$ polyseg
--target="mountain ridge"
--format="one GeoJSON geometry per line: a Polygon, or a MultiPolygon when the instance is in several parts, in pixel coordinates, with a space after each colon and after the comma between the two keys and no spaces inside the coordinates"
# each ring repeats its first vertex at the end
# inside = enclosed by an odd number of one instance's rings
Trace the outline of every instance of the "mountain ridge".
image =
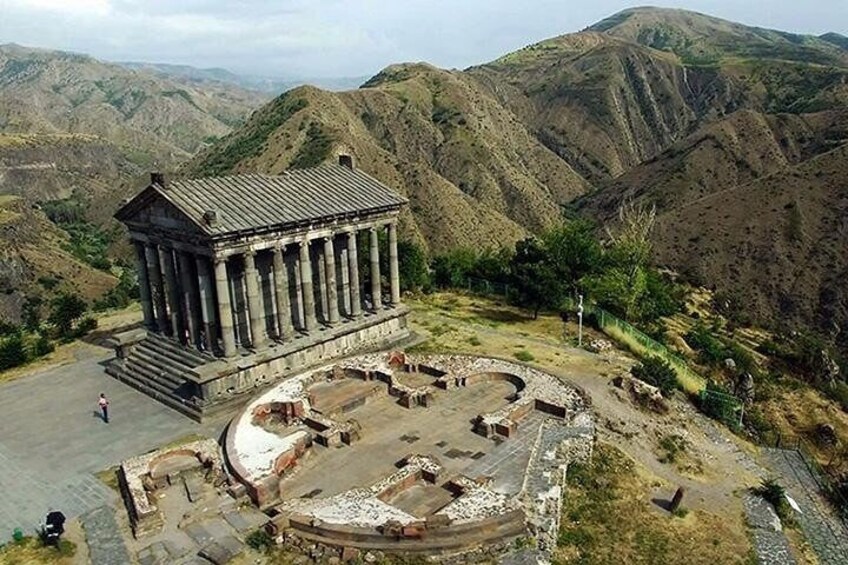
{"type": "MultiPolygon", "coordinates": [[[[313,89],[295,89],[259,111],[247,125],[198,155],[183,168],[185,174],[197,175],[255,171],[270,173],[333,159],[336,153],[354,153],[359,166],[409,197],[412,204],[402,223],[403,233],[436,254],[457,245],[480,247],[505,245],[558,221],[564,208],[575,209],[608,223],[626,195],[652,204],[660,198],[661,218],[671,226],[684,217],[693,224],[680,231],[705,229],[703,217],[720,226],[726,219],[704,210],[689,216],[698,199],[721,193],[747,199],[741,187],[818,163],[831,168],[825,145],[841,143],[842,109],[848,107],[848,53],[825,39],[747,26],[687,11],[646,8],[622,11],[581,32],[550,38],[463,71],[447,71],[425,63],[391,64],[354,91],[331,93],[313,89]],[[675,180],[680,166],[692,167],[690,183],[685,186],[675,180]],[[694,151],[692,160],[684,161],[674,151],[694,151]],[[821,124],[829,116],[838,118],[834,125],[821,124]]],[[[729,237],[722,231],[683,247],[660,229],[655,260],[701,280],[722,279],[713,286],[729,292],[756,287],[739,295],[752,301],[755,317],[771,322],[784,313],[793,322],[821,323],[819,293],[834,293],[833,283],[818,266],[811,285],[798,285],[795,275],[776,286],[753,270],[747,255],[734,268],[733,257],[723,255],[713,270],[703,256],[721,243],[737,249],[747,227],[727,217],[729,237]],[[780,295],[800,305],[788,310],[769,295],[780,295]]],[[[776,261],[798,251],[767,229],[761,254],[776,261]]],[[[829,212],[814,205],[803,210],[811,227],[830,221],[829,212]]],[[[810,181],[810,192],[832,191],[830,183],[810,181]]],[[[828,249],[835,244],[810,228],[828,249]]],[[[837,307],[838,318],[848,324],[848,314],[837,307]]],[[[787,231],[785,213],[779,230],[787,231]]]]}

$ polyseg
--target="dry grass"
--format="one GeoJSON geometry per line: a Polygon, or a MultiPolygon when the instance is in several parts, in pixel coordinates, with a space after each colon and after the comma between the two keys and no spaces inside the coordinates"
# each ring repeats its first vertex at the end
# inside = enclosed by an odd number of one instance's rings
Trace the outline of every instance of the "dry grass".
{"type": "Polygon", "coordinates": [[[0,550],[0,565],[23,565],[42,564],[71,565],[74,561],[73,557],[76,552],[76,548],[74,544],[66,540],[61,541],[61,550],[50,547],[42,547],[36,539],[27,537],[19,543],[11,542],[0,550]]]}
{"type": "MultiPolygon", "coordinates": [[[[684,391],[690,394],[696,394],[705,388],[706,380],[697,375],[684,364],[672,358],[667,359],[676,373],[678,382],[684,391]]],[[[606,333],[612,338],[640,357],[645,356],[655,355],[656,353],[640,344],[637,340],[625,332],[621,331],[618,327],[611,325],[606,329],[606,333]]]]}
{"type": "Polygon", "coordinates": [[[779,433],[785,442],[791,442],[801,437],[807,440],[819,462],[826,465],[834,452],[831,448],[817,445],[815,441],[815,429],[818,424],[829,424],[833,426],[836,435],[843,444],[848,440],[848,416],[837,403],[823,396],[819,391],[806,387],[801,389],[783,392],[766,401],[762,405],[763,414],[779,433]]]}
{"type": "Polygon", "coordinates": [[[591,461],[585,465],[572,465],[569,469],[567,490],[565,494],[559,545],[554,558],[557,563],[600,564],[639,563],[676,564],[740,564],[757,563],[747,534],[722,518],[700,510],[686,512],[683,518],[675,517],[660,509],[650,498],[656,479],[612,445],[598,443],[591,461]]]}

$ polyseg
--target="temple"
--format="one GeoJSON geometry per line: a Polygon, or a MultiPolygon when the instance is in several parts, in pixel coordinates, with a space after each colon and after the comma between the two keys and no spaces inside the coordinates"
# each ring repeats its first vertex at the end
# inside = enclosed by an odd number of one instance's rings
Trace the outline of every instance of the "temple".
{"type": "Polygon", "coordinates": [[[407,201],[390,188],[354,167],[352,157],[341,155],[338,164],[285,172],[277,176],[251,174],[216,178],[170,181],[158,173],[151,174],[151,183],[117,212],[115,217],[127,226],[136,256],[144,329],[115,336],[116,357],[108,372],[196,418],[237,400],[242,394],[317,363],[367,348],[384,347],[406,337],[406,309],[401,303],[397,245],[398,214],[407,201]]]}

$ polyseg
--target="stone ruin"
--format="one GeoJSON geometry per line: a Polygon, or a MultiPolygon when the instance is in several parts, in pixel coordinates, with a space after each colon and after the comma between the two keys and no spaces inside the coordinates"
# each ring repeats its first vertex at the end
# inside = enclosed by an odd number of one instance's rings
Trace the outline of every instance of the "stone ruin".
{"type": "Polygon", "coordinates": [[[505,549],[517,537],[531,536],[537,541],[526,550],[544,561],[556,545],[565,472],[569,463],[590,458],[594,439],[594,423],[588,398],[583,392],[540,370],[502,360],[458,355],[410,355],[394,352],[359,356],[292,377],[255,399],[230,423],[225,448],[228,467],[252,500],[272,517],[265,529],[279,541],[309,543],[337,549],[344,556],[375,548],[389,552],[448,556],[489,548],[505,549]]]}
{"type": "Polygon", "coordinates": [[[164,519],[156,503],[156,496],[158,492],[172,485],[184,483],[187,490],[188,498],[192,499],[195,481],[200,480],[207,481],[217,485],[224,485],[227,480],[217,442],[211,439],[205,439],[157,450],[123,461],[119,470],[119,483],[128,512],[133,533],[136,538],[147,536],[158,532],[163,527],[164,519]]]}

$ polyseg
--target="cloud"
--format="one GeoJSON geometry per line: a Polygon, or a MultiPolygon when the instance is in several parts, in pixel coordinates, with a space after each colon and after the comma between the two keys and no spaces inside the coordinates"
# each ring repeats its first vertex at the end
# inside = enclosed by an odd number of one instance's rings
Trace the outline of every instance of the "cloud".
{"type": "Polygon", "coordinates": [[[3,0],[0,4],[1,13],[7,10],[18,10],[37,13],[51,13],[81,15],[92,16],[102,16],[108,14],[111,8],[109,0],[3,0]]]}

